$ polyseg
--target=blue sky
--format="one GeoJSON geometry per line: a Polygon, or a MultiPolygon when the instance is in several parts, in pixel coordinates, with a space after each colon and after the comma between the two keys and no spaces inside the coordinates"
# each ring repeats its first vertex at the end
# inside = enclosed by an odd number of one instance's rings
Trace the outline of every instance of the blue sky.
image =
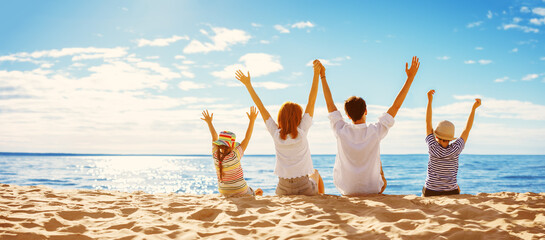
{"type": "MultiPolygon", "coordinates": [[[[320,1],[91,1],[24,1],[2,2],[0,9],[0,103],[0,151],[43,152],[196,154],[208,153],[210,137],[205,124],[199,119],[201,110],[206,108],[215,113],[214,120],[217,130],[231,130],[243,137],[248,120],[245,115],[252,103],[247,91],[234,79],[234,70],[238,68],[251,71],[256,90],[274,117],[284,100],[306,104],[312,76],[311,60],[318,58],[324,63],[335,102],[342,109],[343,100],[352,95],[362,96],[369,105],[368,121],[373,121],[390,106],[405,79],[404,64],[414,55],[420,57],[421,67],[393,128],[382,144],[382,153],[426,153],[424,117],[427,91],[435,88],[434,123],[447,118],[455,123],[457,135],[462,131],[474,97],[483,98],[483,106],[477,110],[475,124],[464,152],[479,154],[545,154],[545,98],[542,93],[545,88],[545,1],[422,1],[418,2],[396,1],[381,2],[361,1],[330,2],[320,1]]],[[[321,85],[313,125],[309,134],[312,154],[335,153],[335,140],[329,126],[321,85]]],[[[262,122],[258,120],[247,154],[274,153],[273,143],[262,122]]]]}

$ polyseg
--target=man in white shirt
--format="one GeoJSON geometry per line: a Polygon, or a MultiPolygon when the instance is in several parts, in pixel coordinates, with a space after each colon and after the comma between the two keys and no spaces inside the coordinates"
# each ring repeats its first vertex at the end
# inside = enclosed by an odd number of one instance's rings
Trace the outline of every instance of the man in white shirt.
{"type": "Polygon", "coordinates": [[[386,135],[388,131],[394,124],[394,119],[404,100],[408,92],[420,65],[418,58],[415,56],[412,60],[411,68],[408,68],[408,63],[406,63],[406,68],[407,80],[390,108],[379,119],[378,123],[373,123],[367,124],[366,119],[367,111],[365,102],[362,98],[353,96],[349,98],[345,101],[345,111],[352,123],[346,123],[334,104],[330,90],[325,77],[325,69],[323,66],[320,74],[324,95],[328,109],[330,122],[335,135],[337,139],[337,145],[338,151],[335,162],[333,176],[335,185],[342,195],[372,194],[381,193],[386,189],[386,180],[383,173],[380,158],[380,142],[386,135]]]}

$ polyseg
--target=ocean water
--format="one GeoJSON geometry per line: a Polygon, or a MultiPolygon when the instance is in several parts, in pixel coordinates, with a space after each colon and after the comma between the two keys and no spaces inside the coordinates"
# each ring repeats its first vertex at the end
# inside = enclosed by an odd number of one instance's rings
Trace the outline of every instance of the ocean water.
{"type": "MultiPolygon", "coordinates": [[[[33,154],[0,153],[0,183],[22,185],[43,185],[58,189],[101,189],[125,191],[144,191],[150,193],[180,193],[203,194],[217,193],[217,184],[211,156],[162,156],[106,155],[33,154]]],[[[480,192],[498,192],[502,191],[521,192],[545,192],[545,155],[467,155],[461,154],[458,181],[463,194],[474,194],[480,192]]],[[[385,194],[420,194],[425,180],[428,155],[381,155],[383,167],[388,184],[385,194]]],[[[273,173],[275,162],[274,155],[254,156],[243,156],[242,162],[245,178],[252,188],[263,188],[265,195],[273,195],[278,179],[273,173]]],[[[335,155],[313,155],[313,163],[323,177],[327,194],[339,194],[333,183],[333,167],[335,155]]]]}

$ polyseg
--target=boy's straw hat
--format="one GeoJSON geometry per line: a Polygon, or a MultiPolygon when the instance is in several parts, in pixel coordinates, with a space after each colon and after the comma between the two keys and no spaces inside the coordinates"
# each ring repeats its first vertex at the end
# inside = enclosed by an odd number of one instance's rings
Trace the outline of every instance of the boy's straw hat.
{"type": "Polygon", "coordinates": [[[222,145],[228,146],[232,148],[236,147],[240,145],[240,143],[236,142],[235,143],[236,136],[233,132],[227,131],[221,131],[218,140],[217,140],[212,143],[219,146],[222,145]]]}
{"type": "Polygon", "coordinates": [[[434,132],[434,134],[437,138],[445,140],[452,140],[456,139],[454,136],[455,131],[455,127],[454,124],[449,121],[445,120],[440,122],[439,122],[434,132]]]}

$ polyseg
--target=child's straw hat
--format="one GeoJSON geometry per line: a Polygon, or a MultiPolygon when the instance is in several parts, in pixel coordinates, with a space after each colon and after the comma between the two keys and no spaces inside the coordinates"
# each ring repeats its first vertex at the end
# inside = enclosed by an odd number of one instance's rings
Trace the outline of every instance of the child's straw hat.
{"type": "Polygon", "coordinates": [[[454,124],[449,121],[445,120],[440,122],[439,122],[434,132],[434,134],[437,138],[445,140],[452,140],[456,139],[454,136],[455,131],[455,127],[454,124]]]}

